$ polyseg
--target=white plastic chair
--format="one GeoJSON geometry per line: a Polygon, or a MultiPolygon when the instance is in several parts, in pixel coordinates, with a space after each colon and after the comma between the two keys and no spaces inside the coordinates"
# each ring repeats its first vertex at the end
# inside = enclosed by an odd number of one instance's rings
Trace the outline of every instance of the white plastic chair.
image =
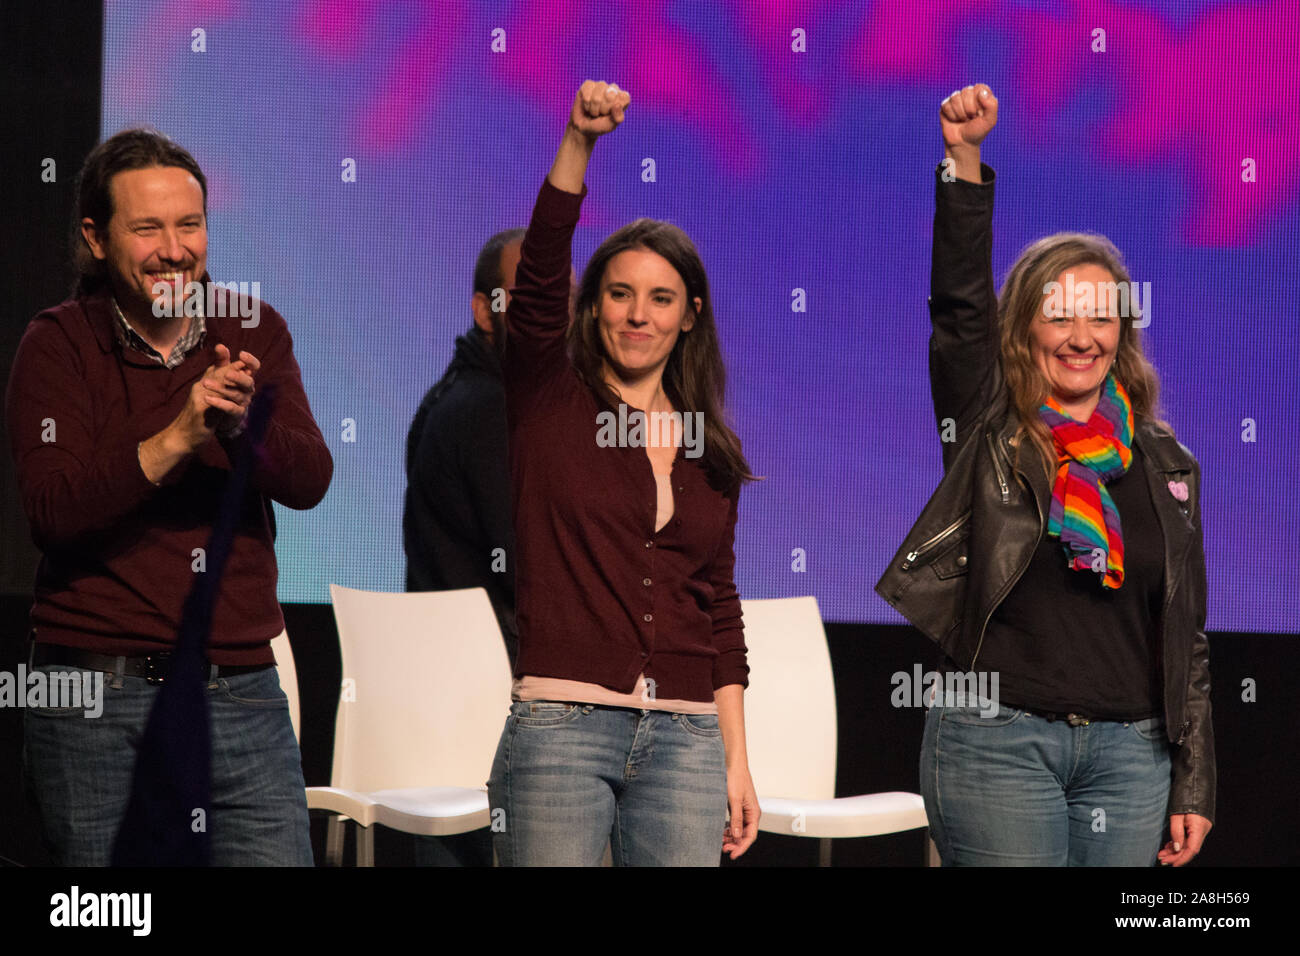
{"type": "Polygon", "coordinates": [[[275,657],[279,680],[282,688],[288,699],[291,721],[296,739],[300,740],[300,701],[295,662],[289,638],[285,630],[272,640],[271,645],[275,657]]]}
{"type": "MultiPolygon", "coordinates": [[[[819,865],[830,866],[833,838],[864,837],[929,827],[921,795],[908,792],[890,792],[835,798],[837,755],[837,718],[833,674],[824,628],[815,597],[741,601],[751,682],[745,693],[746,740],[751,774],[761,807],[761,831],[821,839],[819,865]]],[[[927,864],[937,859],[928,840],[927,864]]]]}
{"type": "Polygon", "coordinates": [[[511,676],[503,639],[484,588],[436,592],[376,593],[329,585],[341,646],[343,682],[336,722],[331,786],[307,788],[308,807],[339,814],[329,820],[326,857],[330,865],[342,864],[343,817],[357,822],[357,866],[373,866],[373,827],[376,823],[413,834],[440,836],[468,832],[491,824],[486,785],[509,703],[511,676]]]}

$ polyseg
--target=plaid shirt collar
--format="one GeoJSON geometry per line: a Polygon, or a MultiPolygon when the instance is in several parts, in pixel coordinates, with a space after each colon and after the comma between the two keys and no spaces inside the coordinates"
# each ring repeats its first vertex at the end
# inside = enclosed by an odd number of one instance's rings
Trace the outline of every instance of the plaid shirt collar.
{"type": "Polygon", "coordinates": [[[113,296],[112,301],[118,321],[114,327],[118,341],[125,347],[130,347],[168,369],[172,369],[180,365],[202,342],[206,328],[200,300],[198,314],[192,316],[188,329],[173,348],[168,358],[164,360],[160,352],[145,341],[131,325],[113,296]]]}

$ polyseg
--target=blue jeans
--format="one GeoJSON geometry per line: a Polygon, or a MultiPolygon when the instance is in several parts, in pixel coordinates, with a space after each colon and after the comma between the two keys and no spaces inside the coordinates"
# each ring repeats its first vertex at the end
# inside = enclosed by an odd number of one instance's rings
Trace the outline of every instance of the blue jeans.
{"type": "Polygon", "coordinates": [[[1171,769],[1170,747],[1160,717],[1132,722],[1098,721],[1075,727],[1002,705],[995,716],[982,717],[978,706],[945,708],[936,704],[927,715],[920,763],[921,787],[932,835],[944,865],[1043,866],[1151,866],[1168,835],[1167,809],[1171,769]]]}
{"type": "Polygon", "coordinates": [[[661,711],[546,701],[514,701],[497,749],[488,784],[494,846],[502,866],[600,866],[608,840],[615,866],[719,866],[727,809],[725,754],[717,715],[687,715],[661,711]]]}
{"type": "MultiPolygon", "coordinates": [[[[207,685],[211,731],[211,803],[206,815],[213,865],[310,866],[314,865],[300,755],[276,669],[272,668],[219,679],[207,685]]],[[[114,840],[129,800],[138,745],[159,687],[140,677],[122,677],[117,688],[111,674],[104,677],[102,715],[86,718],[80,708],[27,708],[24,717],[24,764],[28,781],[39,808],[45,840],[56,866],[105,866],[110,862],[114,840]]],[[[76,670],[61,664],[44,664],[35,669],[48,672],[76,670]]]]}

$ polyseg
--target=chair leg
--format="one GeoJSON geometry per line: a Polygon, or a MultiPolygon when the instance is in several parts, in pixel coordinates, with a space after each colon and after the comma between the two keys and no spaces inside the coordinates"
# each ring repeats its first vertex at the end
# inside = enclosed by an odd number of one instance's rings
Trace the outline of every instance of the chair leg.
{"type": "Polygon", "coordinates": [[[819,867],[828,867],[832,866],[832,854],[833,842],[831,838],[821,838],[819,841],[819,867]]]}
{"type": "Polygon", "coordinates": [[[341,867],[345,836],[344,825],[348,818],[332,813],[327,819],[326,852],[326,866],[341,867]]]}
{"type": "Polygon", "coordinates": [[[355,828],[356,832],[357,849],[356,866],[361,867],[374,867],[374,848],[373,844],[374,834],[374,827],[365,827],[359,825],[355,828]]]}

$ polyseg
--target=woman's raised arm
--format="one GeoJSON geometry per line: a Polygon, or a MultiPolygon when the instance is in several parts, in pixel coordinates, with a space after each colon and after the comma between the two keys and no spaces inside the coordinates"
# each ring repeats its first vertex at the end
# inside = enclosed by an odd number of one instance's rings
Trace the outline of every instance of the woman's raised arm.
{"type": "Polygon", "coordinates": [[[612,84],[584,81],[575,98],[553,165],[541,189],[523,241],[507,316],[503,369],[510,409],[535,398],[544,381],[566,362],[564,342],[569,322],[569,303],[572,235],[578,221],[586,171],[596,139],[620,125],[631,97],[612,84]]]}
{"type": "Polygon", "coordinates": [[[941,103],[940,111],[942,132],[945,146],[945,162],[957,178],[978,184],[982,182],[980,171],[980,145],[997,121],[997,101],[987,84],[977,84],[955,91],[941,103]]]}
{"type": "Polygon", "coordinates": [[[967,86],[944,99],[940,109],[945,158],[937,174],[929,308],[931,317],[930,362],[931,391],[938,428],[945,439],[944,462],[947,467],[969,432],[969,428],[993,396],[991,387],[998,361],[997,304],[992,271],[993,172],[980,162],[980,144],[997,121],[997,100],[986,85],[967,86]]]}
{"type": "Polygon", "coordinates": [[[583,83],[576,95],[560,146],[548,176],[550,183],[557,188],[572,193],[581,193],[587,167],[596,139],[600,136],[613,131],[625,119],[625,111],[630,102],[630,94],[619,89],[617,85],[588,80],[583,83]]]}

